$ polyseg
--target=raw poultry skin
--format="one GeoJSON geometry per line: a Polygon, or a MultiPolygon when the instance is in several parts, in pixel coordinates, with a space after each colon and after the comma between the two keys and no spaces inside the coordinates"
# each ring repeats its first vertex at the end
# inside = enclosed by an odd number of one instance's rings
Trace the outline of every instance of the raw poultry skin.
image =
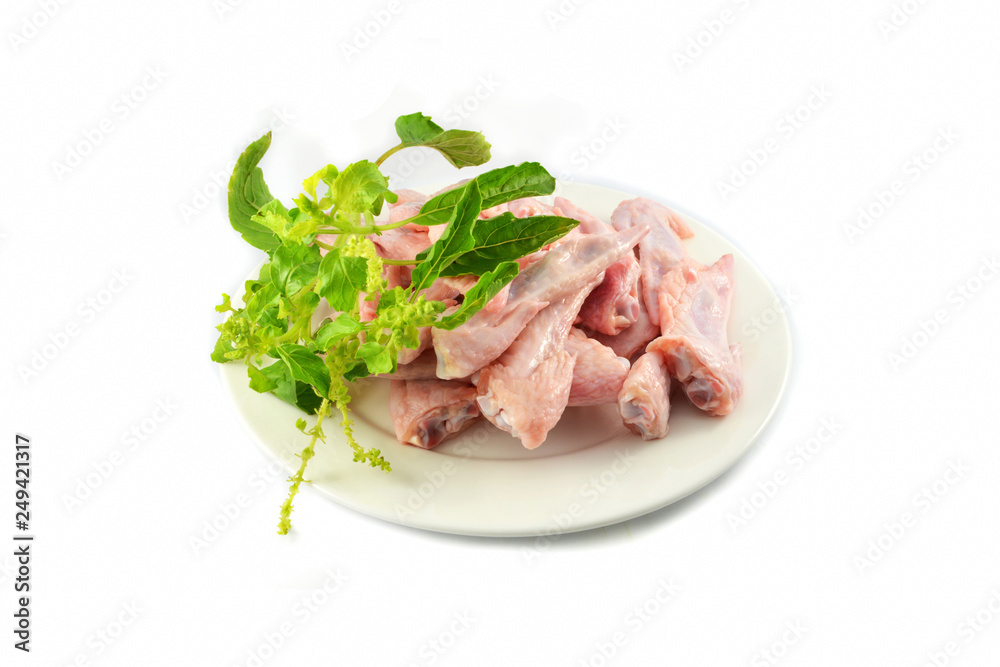
{"type": "Polygon", "coordinates": [[[438,376],[445,379],[469,376],[499,357],[510,345],[531,319],[547,305],[579,289],[627,253],[648,232],[648,228],[639,226],[616,234],[580,236],[555,247],[541,259],[522,271],[511,283],[504,308],[498,312],[480,311],[462,325],[451,331],[436,329],[432,331],[434,347],[438,356],[438,376]]]}
{"type": "Polygon", "coordinates": [[[389,411],[398,442],[427,449],[431,449],[447,438],[460,432],[471,425],[479,415],[475,388],[465,383],[436,380],[393,380],[391,384],[389,411]]]}
{"type": "Polygon", "coordinates": [[[432,242],[426,231],[421,231],[406,227],[402,227],[395,229],[389,230],[379,235],[372,235],[368,237],[375,245],[379,255],[385,258],[396,260],[413,260],[416,255],[430,246],[432,242]]]}
{"type": "Polygon", "coordinates": [[[598,280],[592,279],[588,288],[570,294],[548,306],[532,319],[518,337],[497,361],[483,369],[478,380],[478,402],[483,415],[494,425],[520,439],[526,449],[535,449],[544,442],[548,433],[557,423],[568,404],[577,356],[565,350],[565,340],[583,301],[598,280]]]}
{"type": "Polygon", "coordinates": [[[596,340],[589,338],[579,329],[573,328],[566,340],[565,346],[566,351],[577,356],[568,401],[569,407],[602,405],[616,403],[620,391],[629,372],[630,365],[628,360],[619,356],[611,349],[596,340]]]}
{"type": "MultiPolygon", "coordinates": [[[[652,321],[645,307],[645,299],[638,299],[639,314],[634,324],[617,335],[611,336],[597,332],[587,332],[590,337],[609,348],[617,355],[631,361],[644,351],[647,345],[661,334],[659,323],[652,321]]],[[[639,294],[642,294],[642,281],[640,276],[638,283],[639,294]]]]}
{"type": "MultiPolygon", "coordinates": [[[[665,284],[677,279],[677,269],[690,258],[682,239],[694,236],[687,225],[670,209],[644,198],[623,201],[612,214],[611,225],[619,231],[646,225],[651,232],[638,244],[641,304],[635,324],[621,334],[622,340],[607,339],[606,343],[631,360],[662,333],[663,318],[669,314],[661,299],[665,284]]],[[[660,438],[667,434],[670,409],[670,378],[663,356],[646,352],[636,359],[618,397],[619,412],[625,426],[646,440],[660,438]]]]}
{"type": "Polygon", "coordinates": [[[740,365],[740,346],[729,346],[726,332],[731,308],[733,288],[733,256],[727,254],[710,267],[703,266],[688,255],[681,239],[691,236],[690,230],[677,214],[660,204],[640,198],[621,203],[611,217],[615,229],[624,229],[639,224],[649,225],[652,229],[639,246],[644,301],[651,320],[660,324],[661,336],[647,346],[647,350],[661,353],[671,375],[679,381],[688,397],[695,406],[714,416],[729,414],[734,408],[742,392],[742,371],[740,365]]]}
{"type": "Polygon", "coordinates": [[[581,324],[604,334],[615,335],[631,327],[639,318],[638,288],[639,266],[634,255],[630,254],[607,269],[604,281],[593,291],[581,309],[580,316],[581,324]]]}
{"type": "Polygon", "coordinates": [[[511,212],[517,218],[524,218],[533,216],[550,215],[558,215],[558,212],[552,207],[541,202],[534,198],[528,197],[509,202],[507,205],[507,211],[511,212]]]}
{"type": "Polygon", "coordinates": [[[681,239],[693,236],[692,232],[676,213],[657,203],[644,198],[635,198],[621,203],[612,214],[611,221],[614,229],[621,230],[642,226],[648,226],[651,232],[639,243],[639,263],[643,289],[642,296],[651,321],[662,324],[659,294],[661,284],[680,263],[690,257],[681,239]]]}
{"type": "MultiPolygon", "coordinates": [[[[424,201],[408,201],[404,203],[400,203],[391,209],[389,217],[389,223],[398,223],[413,217],[417,215],[423,205],[424,201]]],[[[406,225],[407,228],[419,231],[426,231],[428,227],[418,224],[406,225]]]]}
{"type": "Polygon", "coordinates": [[[671,382],[667,367],[661,354],[657,352],[647,352],[641,356],[632,367],[617,398],[619,412],[625,426],[645,440],[657,439],[666,436],[669,429],[670,395],[671,382]]]}
{"type": "Polygon", "coordinates": [[[669,311],[668,326],[663,328],[663,335],[648,345],[647,351],[662,353],[670,373],[683,385],[685,393],[695,406],[714,416],[728,415],[735,408],[743,388],[740,345],[729,345],[726,331],[732,303],[734,257],[728,253],[710,267],[687,263],[676,273],[683,276],[683,282],[672,280],[661,301],[669,311]]]}
{"type": "Polygon", "coordinates": [[[586,249],[592,241],[617,237],[630,238],[631,245],[605,247],[603,263],[588,263],[575,273],[576,283],[573,289],[536,315],[497,361],[483,369],[478,380],[479,404],[484,416],[499,428],[519,438],[527,449],[534,449],[543,443],[548,433],[559,420],[568,404],[573,383],[577,354],[566,349],[566,341],[580,308],[592,289],[603,281],[603,271],[629,251],[641,236],[630,230],[621,235],[583,236],[579,239],[565,243],[550,252],[550,256],[581,242],[586,249]]]}
{"type": "MultiPolygon", "coordinates": [[[[581,221],[578,229],[523,261],[521,274],[476,315],[455,331],[431,330],[434,350],[422,336],[422,347],[400,356],[411,364],[401,365],[392,383],[390,412],[399,441],[428,449],[470,425],[481,412],[498,427],[520,438],[527,449],[540,446],[567,406],[616,404],[624,425],[646,440],[662,438],[668,433],[672,376],[695,406],[714,416],[731,413],[742,392],[741,346],[729,346],[726,333],[733,295],[733,257],[729,254],[707,268],[690,257],[682,240],[693,234],[677,213],[644,197],[622,202],[611,217],[612,227],[560,197],[552,208],[531,198],[500,205],[482,213],[483,218],[509,211],[519,218],[531,215],[563,215],[581,221]]],[[[378,249],[386,257],[411,257],[442,231],[414,225],[402,228],[378,249]]],[[[426,198],[403,191],[393,210],[395,221],[415,215],[426,198]]],[[[443,281],[427,290],[427,297],[451,303],[470,287],[443,281]]]]}
{"type": "Polygon", "coordinates": [[[509,301],[501,312],[479,312],[462,325],[451,331],[432,329],[432,340],[437,359],[437,376],[443,379],[466,377],[479,370],[500,356],[534,316],[547,306],[547,302],[527,298],[513,303],[509,301]]]}
{"type": "MultiPolygon", "coordinates": [[[[638,261],[634,253],[629,253],[606,270],[604,281],[591,292],[581,309],[579,317],[580,324],[594,331],[609,335],[616,335],[633,325],[639,317],[639,303],[638,280],[640,269],[638,261]]],[[[577,229],[584,234],[606,234],[614,232],[614,228],[562,197],[555,197],[555,210],[562,215],[577,220],[581,223],[577,229]]]]}

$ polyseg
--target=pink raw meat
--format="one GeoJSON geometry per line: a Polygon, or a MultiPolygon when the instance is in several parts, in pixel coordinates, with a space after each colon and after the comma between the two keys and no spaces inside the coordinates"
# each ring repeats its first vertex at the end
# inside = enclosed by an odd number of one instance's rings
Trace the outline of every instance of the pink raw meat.
{"type": "Polygon", "coordinates": [[[560,299],[592,280],[631,249],[647,232],[649,228],[640,227],[613,235],[583,236],[561,244],[547,253],[543,258],[518,274],[511,284],[506,304],[500,312],[480,311],[462,325],[451,331],[433,329],[434,346],[438,356],[438,376],[442,378],[465,377],[484,367],[502,354],[530,320],[549,303],[560,299]]]}
{"type": "MultiPolygon", "coordinates": [[[[613,350],[617,355],[629,360],[635,359],[637,355],[643,352],[648,344],[660,335],[660,324],[651,320],[645,307],[645,300],[640,298],[638,302],[639,314],[635,322],[628,328],[616,335],[612,336],[595,332],[590,334],[592,338],[613,350]]],[[[639,282],[639,293],[642,293],[642,281],[640,277],[639,282]]]]}
{"type": "Polygon", "coordinates": [[[732,303],[734,257],[728,253],[709,268],[687,261],[677,273],[683,277],[684,281],[672,281],[663,295],[665,310],[669,309],[669,326],[663,328],[663,335],[648,345],[648,351],[662,354],[671,375],[681,382],[688,397],[696,407],[716,416],[729,414],[734,408],[742,392],[743,379],[740,361],[741,351],[740,344],[729,346],[727,328],[732,303]]]}
{"type": "Polygon", "coordinates": [[[620,230],[640,226],[650,227],[650,232],[639,245],[639,259],[643,288],[642,296],[651,320],[662,325],[660,309],[660,297],[661,285],[681,262],[689,257],[681,239],[693,236],[692,232],[676,213],[657,203],[644,198],[623,201],[613,212],[611,219],[614,228],[620,230]]]}
{"type": "Polygon", "coordinates": [[[669,430],[670,394],[671,382],[667,367],[662,356],[657,352],[647,352],[638,358],[630,371],[617,398],[619,411],[625,426],[646,440],[658,439],[665,436],[669,430]]]}
{"type": "Polygon", "coordinates": [[[402,443],[429,449],[471,425],[479,415],[475,388],[465,383],[436,380],[415,381],[392,380],[390,394],[390,415],[397,438],[402,443]]]}
{"type": "MultiPolygon", "coordinates": [[[[606,271],[604,280],[590,295],[581,309],[579,323],[594,331],[609,335],[615,335],[630,327],[639,317],[639,303],[638,280],[640,270],[638,261],[634,253],[628,253],[606,271]]],[[[580,221],[580,225],[577,230],[585,234],[606,234],[615,232],[611,226],[576,206],[566,198],[559,197],[555,198],[555,210],[562,215],[580,221]]]]}
{"type": "Polygon", "coordinates": [[[478,380],[478,401],[483,415],[493,424],[519,438],[527,449],[534,449],[544,442],[548,433],[559,420],[567,406],[573,380],[576,357],[565,349],[565,342],[583,300],[597,282],[595,278],[580,289],[551,304],[532,319],[517,338],[497,361],[483,369],[478,380]]]}
{"type": "Polygon", "coordinates": [[[569,407],[599,405],[617,403],[618,395],[629,372],[630,365],[628,360],[619,356],[612,350],[574,328],[566,340],[565,350],[576,357],[568,403],[569,407]]]}

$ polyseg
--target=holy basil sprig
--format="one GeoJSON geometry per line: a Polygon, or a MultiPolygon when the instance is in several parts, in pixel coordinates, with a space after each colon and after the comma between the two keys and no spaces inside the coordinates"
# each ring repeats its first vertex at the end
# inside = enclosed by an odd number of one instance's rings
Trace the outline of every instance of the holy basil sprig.
{"type": "Polygon", "coordinates": [[[397,118],[395,128],[402,143],[383,154],[375,163],[380,164],[391,155],[404,148],[421,146],[437,149],[453,165],[459,168],[483,164],[490,159],[490,145],[481,133],[464,130],[444,130],[428,117],[419,112],[397,118]]]}
{"type": "Polygon", "coordinates": [[[300,418],[296,427],[310,438],[280,513],[279,533],[288,533],[293,502],[318,442],[325,442],[324,419],[337,412],[354,460],[388,472],[392,469],[378,448],[365,448],[354,438],[348,382],[371,375],[395,373],[399,351],[419,347],[421,327],[452,329],[467,321],[519,273],[517,260],[560,238],[579,223],[556,215],[518,219],[508,213],[480,220],[481,211],[524,197],[552,194],[556,180],[538,163],[530,162],[488,171],[427,201],[416,216],[402,222],[383,224],[376,220],[385,203],[397,200],[379,166],[404,147],[433,148],[456,167],[477,166],[489,160],[491,147],[480,132],[444,130],[421,112],[399,117],[394,127],[401,142],[372,162],[364,159],[341,168],[327,164],[303,181],[303,191],[289,208],[270,194],[259,165],[271,143],[270,133],[251,143],[238,159],[229,184],[229,216],[232,227],[250,244],[268,253],[256,279],[245,282],[240,308],[226,294],[216,310],[227,315],[211,358],[220,363],[241,360],[246,364],[250,389],[270,393],[317,418],[312,429],[300,418]],[[383,260],[371,238],[406,224],[447,225],[439,240],[410,260],[383,260]],[[443,302],[426,299],[424,292],[438,277],[476,275],[478,281],[450,313],[443,302]],[[389,288],[384,275],[386,263],[413,264],[409,286],[389,288]]]}

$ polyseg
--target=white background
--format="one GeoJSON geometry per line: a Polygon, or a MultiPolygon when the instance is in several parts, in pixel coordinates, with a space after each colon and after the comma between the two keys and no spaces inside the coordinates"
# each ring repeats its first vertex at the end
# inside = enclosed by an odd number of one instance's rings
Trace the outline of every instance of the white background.
{"type": "MultiPolygon", "coordinates": [[[[293,631],[266,665],[723,665],[862,665],[995,664],[1000,651],[1000,452],[996,436],[998,350],[997,205],[1000,47],[995,36],[1000,6],[983,0],[909,3],[890,33],[893,0],[810,3],[773,0],[694,2],[473,3],[442,0],[411,2],[80,2],[47,2],[10,0],[3,10],[0,259],[4,281],[2,523],[13,520],[13,437],[17,431],[33,437],[33,653],[12,649],[13,558],[0,548],[2,664],[243,665],[286,621],[293,631]],[[670,508],[620,526],[562,537],[540,551],[533,540],[454,538],[390,525],[341,508],[306,488],[296,504],[294,534],[279,538],[273,530],[286,485],[238,424],[210,360],[219,292],[234,291],[261,256],[230,229],[213,173],[224,181],[241,149],[274,122],[277,132],[265,165],[271,190],[287,200],[315,167],[374,157],[391,144],[394,117],[417,110],[488,135],[496,166],[532,158],[565,177],[659,197],[721,230],[749,254],[785,296],[795,336],[795,366],[787,398],[769,432],[736,467],[704,491],[670,508]],[[242,493],[247,506],[203,549],[191,545],[242,493]],[[87,498],[69,508],[66,499],[117,450],[123,455],[87,498]],[[153,415],[159,400],[176,407],[134,450],[122,438],[153,415]],[[295,606],[327,581],[329,570],[347,580],[308,616],[295,606]],[[899,194],[861,233],[849,233],[860,209],[873,207],[896,180],[899,194]],[[835,433],[804,466],[788,457],[821,432],[823,419],[836,422],[835,433]],[[124,605],[138,606],[137,617],[108,645],[97,633],[116,628],[124,605]],[[97,132],[104,135],[68,173],[57,165],[97,132]],[[24,371],[52,340],[64,343],[37,373],[24,371]],[[752,498],[759,506],[744,524],[732,520],[752,498]],[[655,600],[663,580],[679,588],[668,602],[655,600]],[[725,196],[735,168],[754,173],[725,196]],[[766,146],[774,148],[761,167],[743,163],[766,146]],[[117,271],[127,275],[124,290],[105,294],[117,271]],[[777,476],[787,481],[767,496],[752,496],[777,476]],[[966,472],[943,482],[952,462],[966,472]],[[933,502],[917,497],[938,482],[933,502]],[[934,162],[913,170],[926,150],[934,162]],[[634,608],[654,610],[639,623],[634,608]]],[[[436,156],[401,184],[455,176],[436,156]]]]}

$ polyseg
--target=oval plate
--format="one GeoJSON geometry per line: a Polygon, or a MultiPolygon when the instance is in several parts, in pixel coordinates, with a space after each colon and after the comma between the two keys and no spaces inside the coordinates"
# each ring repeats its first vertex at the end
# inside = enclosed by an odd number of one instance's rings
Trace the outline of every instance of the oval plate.
{"type": "MultiPolygon", "coordinates": [[[[306,473],[313,489],[350,508],[381,519],[433,531],[480,536],[532,536],[579,531],[620,522],[657,510],[700,489],[734,465],[764,431],[783,395],[791,367],[791,339],[788,323],[775,291],[748,258],[717,232],[684,215],[696,236],[685,243],[694,258],[708,265],[727,252],[735,256],[735,292],[729,329],[730,341],[743,343],[744,390],[740,405],[726,418],[706,417],[675,392],[668,437],[646,443],[623,428],[614,406],[569,408],[543,445],[534,451],[525,450],[518,441],[482,419],[457,437],[429,451],[397,443],[388,415],[388,380],[365,380],[352,391],[356,439],[366,447],[379,447],[393,468],[389,474],[355,463],[334,417],[326,430],[328,443],[319,445],[306,473]],[[745,323],[769,310],[777,320],[753,340],[739,334],[745,323]]],[[[223,382],[239,414],[258,445],[292,472],[299,466],[296,456],[309,442],[293,425],[303,413],[273,396],[251,391],[243,363],[221,365],[223,382]]],[[[619,203],[634,196],[594,185],[560,183],[556,192],[606,221],[619,203]]]]}

